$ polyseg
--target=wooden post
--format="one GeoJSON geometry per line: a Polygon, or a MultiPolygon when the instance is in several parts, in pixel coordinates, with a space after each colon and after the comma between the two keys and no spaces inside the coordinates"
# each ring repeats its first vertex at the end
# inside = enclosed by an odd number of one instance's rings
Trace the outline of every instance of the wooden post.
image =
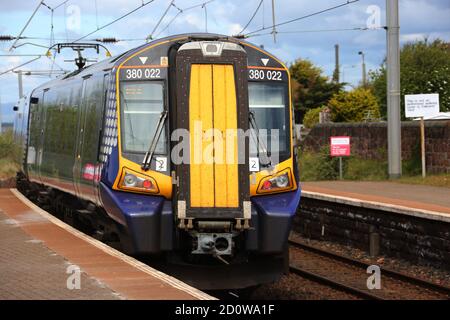
{"type": "Polygon", "coordinates": [[[424,117],[420,117],[420,122],[421,140],[421,153],[422,171],[422,177],[425,178],[426,176],[426,166],[425,147],[425,134],[424,117]]]}

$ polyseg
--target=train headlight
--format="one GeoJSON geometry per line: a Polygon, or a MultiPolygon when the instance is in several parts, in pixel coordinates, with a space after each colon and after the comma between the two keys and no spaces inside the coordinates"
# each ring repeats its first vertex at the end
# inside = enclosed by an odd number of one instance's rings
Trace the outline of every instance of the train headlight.
{"type": "Polygon", "coordinates": [[[282,191],[289,190],[292,186],[291,172],[289,168],[275,174],[262,179],[260,183],[258,188],[257,193],[266,193],[282,191]]]}
{"type": "Polygon", "coordinates": [[[124,186],[128,187],[132,187],[136,186],[137,181],[137,177],[135,175],[131,174],[126,174],[124,178],[124,186]]]}
{"type": "Polygon", "coordinates": [[[119,182],[119,188],[124,190],[140,192],[149,193],[159,193],[158,185],[155,180],[151,177],[144,174],[139,173],[126,168],[124,168],[122,173],[122,177],[119,182]]]}
{"type": "Polygon", "coordinates": [[[276,177],[275,180],[276,184],[278,188],[284,188],[288,186],[289,184],[289,178],[287,173],[281,175],[276,177]]]}
{"type": "Polygon", "coordinates": [[[220,42],[201,42],[201,48],[203,56],[221,56],[224,43],[220,42]]]}

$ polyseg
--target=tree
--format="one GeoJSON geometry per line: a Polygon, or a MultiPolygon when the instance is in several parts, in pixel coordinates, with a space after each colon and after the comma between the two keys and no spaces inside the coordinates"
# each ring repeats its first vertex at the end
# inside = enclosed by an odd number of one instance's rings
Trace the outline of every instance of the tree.
{"type": "Polygon", "coordinates": [[[330,81],[327,76],[323,75],[323,71],[318,67],[314,66],[312,62],[306,59],[298,59],[289,67],[292,80],[292,89],[294,106],[296,111],[300,113],[300,118],[296,121],[302,121],[304,116],[308,110],[322,106],[327,104],[328,100],[336,93],[342,89],[343,85],[330,81]]]}
{"type": "MultiPolygon", "coordinates": [[[[426,40],[406,44],[401,48],[400,59],[401,103],[401,110],[402,118],[405,119],[404,114],[404,95],[409,94],[432,93],[439,93],[440,103],[440,112],[450,111],[450,44],[446,43],[438,39],[430,43],[426,40]]],[[[387,111],[386,81],[386,66],[385,61],[379,69],[370,73],[370,78],[374,93],[379,103],[382,117],[386,117],[387,111]]]]}
{"type": "Polygon", "coordinates": [[[331,115],[334,122],[359,122],[371,119],[376,119],[380,118],[380,109],[376,98],[370,90],[361,87],[348,92],[344,91],[336,94],[331,98],[327,106],[331,111],[331,115]]]}
{"type": "Polygon", "coordinates": [[[305,114],[303,119],[303,123],[306,128],[311,128],[315,125],[319,123],[320,119],[320,112],[321,112],[326,108],[324,107],[316,107],[318,108],[309,109],[305,114]]]}

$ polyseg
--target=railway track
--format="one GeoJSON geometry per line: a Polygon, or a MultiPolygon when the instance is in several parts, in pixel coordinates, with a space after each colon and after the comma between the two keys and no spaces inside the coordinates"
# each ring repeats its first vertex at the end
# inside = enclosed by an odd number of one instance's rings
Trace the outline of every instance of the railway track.
{"type": "Polygon", "coordinates": [[[381,289],[376,289],[368,290],[366,283],[367,279],[370,275],[366,271],[370,264],[315,247],[290,239],[289,243],[291,247],[290,253],[292,262],[290,266],[291,273],[301,276],[343,292],[350,294],[362,299],[378,300],[393,299],[442,299],[446,300],[450,299],[450,288],[386,268],[380,266],[381,276],[381,289]]]}

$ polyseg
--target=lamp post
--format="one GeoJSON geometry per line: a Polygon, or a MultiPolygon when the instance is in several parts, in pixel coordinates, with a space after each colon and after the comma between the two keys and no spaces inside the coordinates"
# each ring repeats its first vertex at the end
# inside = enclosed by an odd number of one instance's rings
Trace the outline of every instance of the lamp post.
{"type": "Polygon", "coordinates": [[[363,51],[359,51],[358,54],[362,56],[362,84],[365,89],[366,86],[366,72],[365,59],[365,55],[363,51]]]}

